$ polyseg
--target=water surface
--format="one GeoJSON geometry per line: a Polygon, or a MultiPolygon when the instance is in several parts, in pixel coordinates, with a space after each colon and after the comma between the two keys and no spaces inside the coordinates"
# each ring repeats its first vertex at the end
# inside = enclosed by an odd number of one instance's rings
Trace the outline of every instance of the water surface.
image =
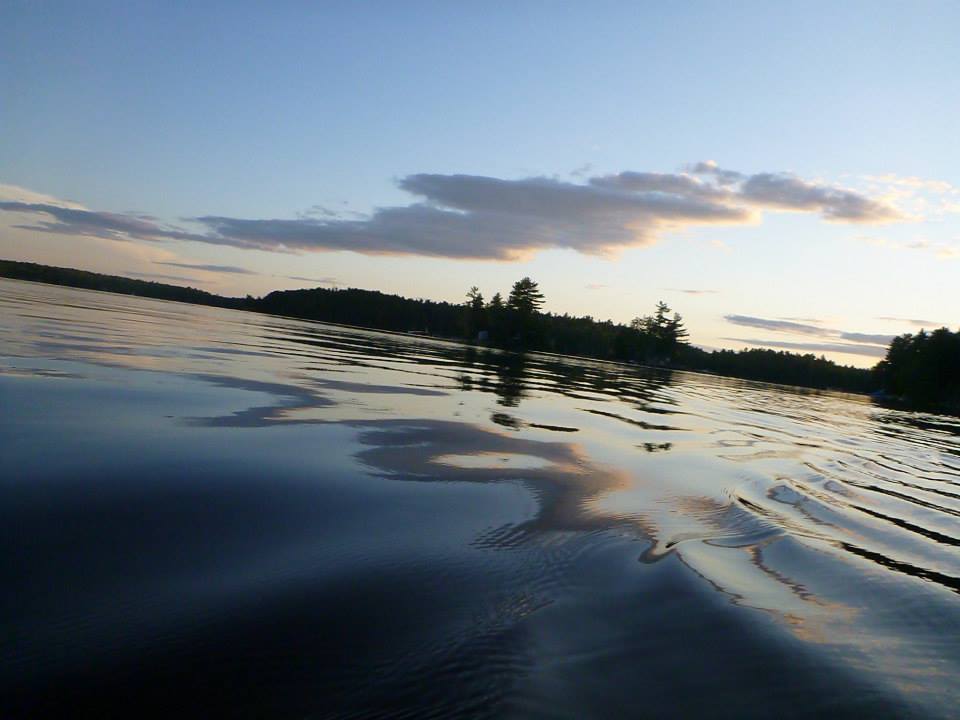
{"type": "Polygon", "coordinates": [[[0,280],[0,617],[0,703],[5,717],[80,713],[108,717],[147,712],[244,717],[765,717],[956,717],[960,695],[960,423],[952,419],[878,408],[863,398],[705,376],[538,355],[519,356],[452,343],[155,300],[0,280]]]}

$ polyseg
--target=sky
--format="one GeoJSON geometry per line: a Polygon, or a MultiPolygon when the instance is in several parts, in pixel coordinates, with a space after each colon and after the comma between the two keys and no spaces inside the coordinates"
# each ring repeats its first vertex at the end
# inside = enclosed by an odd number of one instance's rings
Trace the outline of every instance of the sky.
{"type": "Polygon", "coordinates": [[[872,366],[894,334],[960,324],[960,45],[960,2],[429,3],[53,2],[11,0],[0,5],[0,258],[82,268],[241,295],[302,287],[358,287],[459,303],[473,284],[489,297],[527,275],[538,282],[547,299],[546,310],[624,322],[651,312],[661,298],[682,314],[694,343],[709,348],[767,347],[820,354],[846,364],[872,366]]]}

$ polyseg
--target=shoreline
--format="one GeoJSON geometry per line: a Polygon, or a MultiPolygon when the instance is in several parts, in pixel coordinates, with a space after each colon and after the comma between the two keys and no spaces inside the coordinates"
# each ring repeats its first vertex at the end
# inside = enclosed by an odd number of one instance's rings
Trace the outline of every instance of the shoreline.
{"type": "MultiPolygon", "coordinates": [[[[20,261],[0,260],[0,276],[8,279],[122,295],[208,306],[320,323],[341,327],[399,335],[408,338],[419,338],[506,353],[535,353],[550,357],[565,358],[629,367],[639,367],[656,370],[689,372],[813,391],[826,391],[844,393],[861,397],[873,397],[877,390],[866,387],[847,387],[825,384],[803,384],[753,375],[747,369],[740,373],[719,371],[711,368],[691,366],[685,363],[665,364],[552,351],[534,348],[526,349],[479,343],[463,337],[378,327],[281,312],[259,307],[270,294],[261,298],[224,296],[195,288],[127,277],[20,261]],[[125,290],[121,287],[103,287],[110,284],[127,285],[131,290],[125,290]],[[60,275],[43,278],[43,274],[60,275]]],[[[793,353],[783,353],[785,359],[806,357],[793,353]]],[[[400,296],[386,295],[377,291],[359,291],[409,300],[400,296]]],[[[309,292],[316,289],[309,289],[273,292],[309,292]]],[[[847,368],[833,363],[836,368],[847,368]]]]}

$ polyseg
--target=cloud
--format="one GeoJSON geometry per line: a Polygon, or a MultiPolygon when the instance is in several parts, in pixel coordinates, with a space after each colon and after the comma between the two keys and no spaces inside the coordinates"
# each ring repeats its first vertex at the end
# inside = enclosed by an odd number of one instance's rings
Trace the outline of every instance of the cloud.
{"type": "MultiPolygon", "coordinates": [[[[763,318],[739,315],[725,315],[724,320],[736,325],[792,334],[807,335],[834,341],[839,339],[845,343],[833,342],[801,343],[773,340],[733,339],[748,344],[799,350],[823,352],[844,352],[876,357],[883,356],[889,343],[894,339],[894,335],[850,332],[789,320],[763,318]]],[[[814,319],[809,322],[820,322],[814,319]]]]}
{"type": "Polygon", "coordinates": [[[902,213],[885,201],[871,198],[861,193],[841,187],[806,181],[788,173],[762,173],[747,175],[734,171],[722,169],[712,162],[694,164],[690,169],[693,174],[714,178],[719,185],[728,190],[732,199],[748,205],[779,210],[819,212],[827,221],[858,223],[883,223],[905,218],[902,213]]]}
{"type": "Polygon", "coordinates": [[[897,250],[912,250],[930,253],[941,259],[951,259],[960,258],[960,246],[957,242],[933,241],[923,237],[918,237],[912,240],[904,242],[893,241],[887,238],[865,235],[858,235],[853,239],[878,247],[882,247],[897,250]]]}
{"type": "Polygon", "coordinates": [[[835,343],[803,343],[761,339],[731,338],[722,338],[728,341],[744,343],[750,345],[783,349],[794,351],[843,353],[873,357],[884,357],[887,349],[881,346],[835,343]]]}
{"type": "Polygon", "coordinates": [[[778,331],[821,336],[827,336],[833,334],[830,330],[813,325],[784,320],[766,319],[757,317],[738,315],[725,315],[724,319],[728,322],[742,326],[778,331]]]}
{"type": "Polygon", "coordinates": [[[787,173],[763,173],[748,175],[720,168],[714,163],[699,163],[691,167],[692,174],[672,174],[628,172],[591,179],[591,183],[600,187],[617,188],[633,192],[661,193],[701,199],[735,205],[785,210],[819,212],[826,220],[859,223],[887,222],[901,218],[901,213],[893,206],[849,189],[806,181],[787,173]]]}
{"type": "Polygon", "coordinates": [[[789,175],[764,173],[748,177],[741,187],[740,196],[751,203],[767,207],[790,210],[818,211],[826,220],[866,223],[886,222],[902,218],[901,214],[891,206],[881,201],[872,199],[850,190],[809,183],[789,175]]]}
{"type": "Polygon", "coordinates": [[[198,283],[203,283],[204,281],[189,277],[183,276],[154,273],[137,272],[131,271],[126,271],[122,274],[129,276],[154,280],[169,280],[181,282],[198,283]]]}
{"type": "Polygon", "coordinates": [[[744,180],[744,174],[736,171],[720,169],[715,161],[709,160],[708,161],[700,162],[694,164],[688,168],[691,173],[702,175],[708,175],[714,177],[717,183],[723,186],[729,186],[744,180]]]}
{"type": "Polygon", "coordinates": [[[710,184],[690,175],[638,172],[623,172],[618,174],[591,178],[590,183],[596,187],[616,189],[632,192],[658,193],[725,201],[733,199],[734,195],[729,190],[710,184]]]}
{"type": "Polygon", "coordinates": [[[340,283],[337,278],[331,277],[314,278],[299,276],[283,276],[284,278],[297,281],[307,282],[330,285],[339,285],[340,283]]]}
{"type": "Polygon", "coordinates": [[[920,238],[906,244],[904,247],[908,249],[930,252],[943,259],[951,259],[960,257],[960,246],[943,242],[932,242],[926,239],[920,238]]]}
{"type": "Polygon", "coordinates": [[[251,275],[258,274],[243,267],[209,264],[200,264],[179,262],[167,261],[155,261],[154,264],[189,269],[199,270],[208,272],[238,274],[251,275]]]}
{"type": "Polygon", "coordinates": [[[872,176],[865,176],[866,179],[875,183],[926,191],[937,194],[960,194],[960,190],[949,182],[940,180],[925,179],[915,176],[899,176],[895,174],[889,173],[887,174],[872,176]]]}
{"type": "Polygon", "coordinates": [[[607,288],[611,287],[607,284],[597,283],[591,283],[584,286],[588,290],[598,290],[607,288]]]}
{"type": "Polygon", "coordinates": [[[881,316],[876,319],[892,322],[904,323],[923,328],[924,327],[930,328],[935,327],[940,327],[946,324],[929,320],[921,319],[903,318],[887,316],[881,316]]]}
{"type": "Polygon", "coordinates": [[[298,218],[305,219],[315,217],[321,217],[332,218],[337,217],[341,214],[337,211],[336,211],[319,204],[315,204],[304,211],[298,214],[298,218]]]}
{"type": "Polygon", "coordinates": [[[48,204],[63,207],[79,209],[84,209],[82,205],[69,201],[62,200],[46,194],[36,192],[19,186],[8,184],[0,184],[0,202],[18,202],[32,204],[48,204]]]}
{"type": "Polygon", "coordinates": [[[187,241],[280,252],[349,251],[372,255],[411,255],[484,260],[518,260],[545,249],[571,249],[585,254],[610,255],[627,248],[650,245],[666,232],[701,225],[741,225],[759,222],[761,210],[786,210],[818,213],[828,220],[840,222],[885,222],[901,217],[893,206],[847,189],[807,181],[782,173],[745,174],[716,167],[716,163],[698,163],[685,173],[624,172],[593,177],[577,182],[541,177],[506,179],[473,175],[413,174],[399,179],[398,186],[414,198],[408,205],[378,208],[366,216],[345,216],[317,207],[293,219],[238,218],[211,214],[184,220],[200,228],[197,232],[159,222],[150,216],[94,211],[57,203],[48,198],[21,198],[0,201],[0,210],[40,216],[34,224],[17,226],[40,232],[99,237],[114,240],[187,241]]]}
{"type": "Polygon", "coordinates": [[[93,211],[44,202],[40,203],[13,201],[0,201],[0,210],[16,213],[48,215],[53,220],[41,220],[35,225],[15,225],[16,228],[57,234],[87,236],[122,241],[133,239],[152,241],[165,240],[186,240],[207,241],[205,236],[186,232],[177,228],[161,225],[144,216],[93,211]]]}
{"type": "MultiPolygon", "coordinates": [[[[366,254],[419,255],[454,258],[512,260],[542,249],[565,248],[593,254],[608,254],[624,248],[651,244],[665,229],[702,224],[741,224],[755,220],[750,210],[677,194],[639,193],[589,184],[584,185],[543,178],[508,180],[479,176],[418,174],[403,178],[398,186],[423,200],[407,206],[380,208],[364,219],[244,219],[210,215],[193,219],[208,229],[206,236],[183,238],[180,230],[176,238],[254,249],[292,251],[352,251],[366,254]]],[[[148,232],[138,225],[137,232],[148,232]]]]}
{"type": "Polygon", "coordinates": [[[665,288],[665,290],[672,292],[677,292],[695,296],[698,295],[716,294],[719,292],[716,290],[704,289],[694,289],[672,288],[665,288]]]}
{"type": "Polygon", "coordinates": [[[882,175],[867,175],[862,178],[873,193],[889,199],[897,201],[898,207],[909,210],[914,216],[933,217],[960,212],[960,189],[947,181],[921,178],[914,176],[899,176],[892,173],[882,175]]]}
{"type": "Polygon", "coordinates": [[[872,334],[852,332],[840,332],[839,337],[844,340],[858,343],[879,345],[884,347],[888,346],[895,337],[894,335],[880,334],[872,334]]]}

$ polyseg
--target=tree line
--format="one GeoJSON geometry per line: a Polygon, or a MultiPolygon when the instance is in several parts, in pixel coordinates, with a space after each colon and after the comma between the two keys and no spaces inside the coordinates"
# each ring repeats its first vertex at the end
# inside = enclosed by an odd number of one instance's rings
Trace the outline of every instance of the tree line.
{"type": "Polygon", "coordinates": [[[904,334],[893,339],[884,358],[874,369],[874,382],[889,398],[919,405],[960,412],[960,331],[952,332],[945,326],[928,333],[924,329],[915,334],[904,334]]]}
{"type": "Polygon", "coordinates": [[[891,343],[886,358],[871,371],[837,364],[821,356],[763,349],[706,351],[691,344],[681,316],[661,301],[649,315],[640,315],[625,325],[591,317],[543,312],[545,298],[537,283],[527,277],[515,282],[506,296],[497,291],[488,301],[477,286],[469,289],[463,302],[455,303],[410,298],[369,290],[320,288],[272,292],[261,298],[228,298],[194,288],[22,262],[0,261],[0,276],[309,319],[400,332],[414,332],[481,343],[518,351],[531,350],[710,372],[728,376],[816,388],[830,388],[856,392],[882,391],[885,395],[910,402],[960,406],[960,334],[945,329],[900,336],[891,343]]]}
{"type": "Polygon", "coordinates": [[[628,325],[597,321],[589,316],[579,317],[540,312],[545,299],[537,283],[527,276],[513,284],[506,299],[497,291],[488,303],[475,285],[466,293],[464,335],[469,339],[520,350],[525,349],[653,364],[668,364],[675,360],[680,348],[687,343],[688,333],[679,314],[673,313],[664,302],[659,303],[653,315],[634,318],[628,325]]]}
{"type": "Polygon", "coordinates": [[[239,309],[246,309],[249,303],[246,299],[225,297],[190,287],[185,287],[150,281],[97,273],[74,269],[48,266],[34,263],[0,260],[0,277],[54,284],[71,287],[147,297],[197,304],[239,309]]]}

